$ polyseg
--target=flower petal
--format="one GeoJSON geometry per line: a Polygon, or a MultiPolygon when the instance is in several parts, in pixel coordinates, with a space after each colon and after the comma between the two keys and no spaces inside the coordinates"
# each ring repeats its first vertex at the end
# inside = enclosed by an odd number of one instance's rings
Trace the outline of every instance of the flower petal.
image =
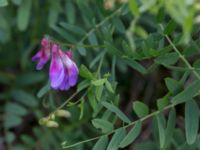
{"type": "Polygon", "coordinates": [[[43,37],[43,39],[41,41],[41,45],[45,47],[49,45],[49,39],[47,37],[43,37]]]}
{"type": "Polygon", "coordinates": [[[67,56],[71,59],[72,59],[73,55],[72,51],[70,50],[69,49],[66,53],[67,56]]]}
{"type": "Polygon", "coordinates": [[[32,57],[32,61],[38,61],[38,63],[36,67],[37,70],[41,70],[43,67],[48,61],[50,57],[50,44],[48,38],[44,37],[41,41],[42,48],[32,57]]]}
{"type": "Polygon", "coordinates": [[[58,53],[58,45],[54,44],[52,48],[52,60],[50,65],[50,69],[49,76],[50,74],[51,87],[57,89],[61,84],[64,78],[65,73],[64,70],[64,66],[60,57],[58,53]]]}
{"type": "Polygon", "coordinates": [[[42,51],[41,50],[39,51],[32,57],[32,61],[39,61],[39,60],[41,56],[42,51]]]}
{"type": "Polygon", "coordinates": [[[69,82],[68,71],[66,67],[65,69],[65,73],[64,78],[59,88],[61,89],[59,90],[68,90],[70,87],[69,82]]]}
{"type": "Polygon", "coordinates": [[[77,82],[78,76],[78,69],[75,63],[74,62],[70,68],[68,68],[68,71],[69,75],[68,73],[69,77],[69,84],[70,86],[74,86],[77,82]]]}
{"type": "Polygon", "coordinates": [[[76,84],[78,77],[78,69],[76,65],[70,58],[67,53],[63,53],[61,50],[60,55],[62,60],[65,67],[67,68],[68,72],[68,76],[69,80],[68,78],[69,82],[68,80],[70,86],[74,86],[76,84]]]}

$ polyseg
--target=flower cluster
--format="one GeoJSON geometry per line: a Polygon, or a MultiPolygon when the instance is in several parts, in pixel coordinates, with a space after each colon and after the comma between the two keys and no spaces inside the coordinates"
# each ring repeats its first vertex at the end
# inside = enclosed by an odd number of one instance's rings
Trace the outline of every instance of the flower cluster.
{"type": "Polygon", "coordinates": [[[72,87],[76,84],[78,76],[78,69],[75,63],[72,59],[72,51],[70,50],[66,52],[64,52],[61,50],[59,45],[49,40],[48,37],[44,37],[41,42],[41,48],[32,58],[33,61],[37,61],[38,62],[36,68],[37,70],[41,70],[51,57],[51,62],[49,71],[49,75],[51,86],[54,89],[67,90],[71,87],[72,87]]]}

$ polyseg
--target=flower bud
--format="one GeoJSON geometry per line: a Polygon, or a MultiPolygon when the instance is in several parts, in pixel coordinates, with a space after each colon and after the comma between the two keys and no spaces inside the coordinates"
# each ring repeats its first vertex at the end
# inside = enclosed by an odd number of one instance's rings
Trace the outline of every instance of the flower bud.
{"type": "Polygon", "coordinates": [[[105,0],[104,3],[104,7],[106,10],[110,10],[114,7],[115,3],[115,0],[105,0]]]}
{"type": "Polygon", "coordinates": [[[44,118],[46,117],[42,118],[39,120],[39,124],[41,125],[45,125],[48,121],[48,118],[44,118]]]}
{"type": "Polygon", "coordinates": [[[194,6],[194,7],[196,10],[200,10],[200,3],[196,3],[194,6]]]}
{"type": "Polygon", "coordinates": [[[55,114],[55,115],[59,117],[63,117],[67,118],[71,117],[71,113],[69,111],[63,110],[57,110],[55,114]]]}
{"type": "Polygon", "coordinates": [[[47,121],[49,122],[45,122],[47,123],[45,124],[47,127],[56,128],[60,125],[56,122],[51,120],[47,121]]]}
{"type": "Polygon", "coordinates": [[[51,114],[50,117],[51,120],[54,120],[55,118],[55,114],[51,114]]]}

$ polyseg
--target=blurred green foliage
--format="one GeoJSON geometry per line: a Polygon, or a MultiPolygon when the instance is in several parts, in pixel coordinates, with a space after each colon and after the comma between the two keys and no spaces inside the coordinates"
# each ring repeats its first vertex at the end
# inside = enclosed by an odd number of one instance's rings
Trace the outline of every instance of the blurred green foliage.
{"type": "Polygon", "coordinates": [[[200,16],[200,2],[195,0],[88,0],[0,0],[0,91],[1,114],[0,149],[19,150],[55,150],[66,148],[77,149],[112,150],[123,148],[141,150],[155,150],[159,149],[166,150],[176,149],[181,150],[191,150],[200,149],[198,132],[199,126],[199,109],[198,98],[200,86],[199,56],[200,50],[199,30],[200,16]],[[78,86],[66,92],[54,91],[49,87],[48,76],[48,65],[40,72],[35,70],[35,64],[31,61],[31,57],[40,47],[40,40],[44,35],[48,35],[65,49],[71,48],[74,54],[74,58],[78,65],[80,76],[78,86]],[[59,124],[59,128],[48,128],[37,123],[39,119],[47,117],[59,124]],[[71,117],[63,118],[56,116],[56,110],[61,109],[71,112],[71,117]]]}

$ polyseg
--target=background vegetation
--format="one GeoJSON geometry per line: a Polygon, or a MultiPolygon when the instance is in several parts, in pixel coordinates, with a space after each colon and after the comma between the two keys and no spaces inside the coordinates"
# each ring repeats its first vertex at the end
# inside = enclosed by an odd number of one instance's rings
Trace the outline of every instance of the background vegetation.
{"type": "Polygon", "coordinates": [[[65,148],[76,150],[86,149],[101,150],[131,149],[138,150],[155,150],[159,149],[166,150],[193,150],[200,149],[199,126],[199,114],[200,64],[200,42],[199,38],[200,2],[196,0],[103,0],[0,0],[0,102],[0,150],[59,150],[65,148]],[[65,49],[71,48],[74,54],[74,58],[79,68],[79,80],[77,86],[67,91],[56,91],[49,88],[48,75],[48,65],[41,71],[36,71],[31,58],[40,48],[40,41],[44,35],[48,35],[65,49]],[[60,126],[56,128],[48,128],[47,126],[38,124],[39,120],[48,117],[60,126]],[[55,110],[67,110],[72,115],[65,118],[56,116],[55,110]]]}

